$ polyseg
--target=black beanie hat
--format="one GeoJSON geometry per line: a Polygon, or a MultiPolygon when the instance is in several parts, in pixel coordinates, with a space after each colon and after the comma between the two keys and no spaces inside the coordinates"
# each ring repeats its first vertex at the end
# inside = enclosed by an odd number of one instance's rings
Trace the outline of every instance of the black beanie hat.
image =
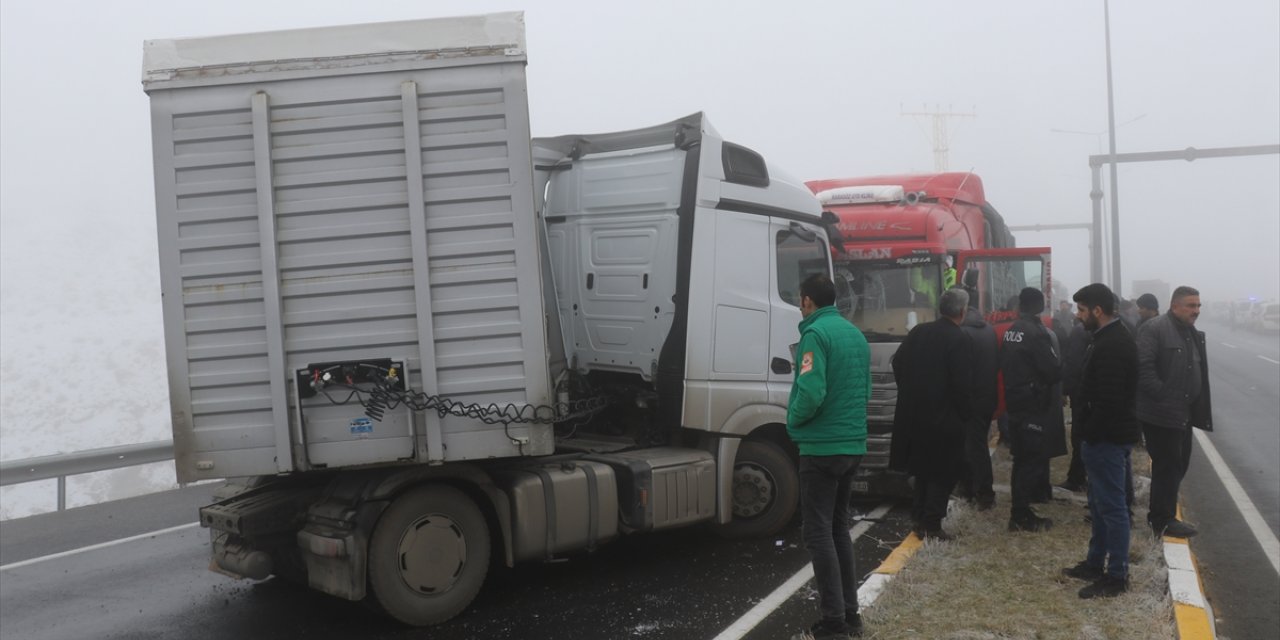
{"type": "Polygon", "coordinates": [[[1032,287],[1028,287],[1021,290],[1019,297],[1019,309],[1020,313],[1029,314],[1039,314],[1044,311],[1045,299],[1043,293],[1037,289],[1032,287]]]}

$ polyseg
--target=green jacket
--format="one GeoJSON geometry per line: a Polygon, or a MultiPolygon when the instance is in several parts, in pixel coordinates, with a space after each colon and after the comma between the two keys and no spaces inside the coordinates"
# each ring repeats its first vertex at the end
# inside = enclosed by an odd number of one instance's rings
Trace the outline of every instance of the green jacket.
{"type": "Polygon", "coordinates": [[[800,340],[796,348],[795,378],[788,405],[787,431],[791,439],[797,444],[801,455],[818,456],[845,455],[864,455],[866,451],[867,427],[867,404],[871,394],[870,349],[862,332],[840,315],[834,305],[817,309],[799,324],[800,340]]]}

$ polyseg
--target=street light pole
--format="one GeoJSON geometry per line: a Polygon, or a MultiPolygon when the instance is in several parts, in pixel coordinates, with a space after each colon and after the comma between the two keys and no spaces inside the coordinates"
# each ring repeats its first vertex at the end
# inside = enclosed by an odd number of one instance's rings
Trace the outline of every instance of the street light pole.
{"type": "MultiPolygon", "coordinates": [[[[1117,296],[1121,296],[1121,272],[1118,194],[1117,163],[1113,161],[1110,165],[1111,211],[1112,275],[1112,290],[1117,296]]],[[[1116,132],[1112,74],[1109,11],[1109,0],[1104,0],[1104,17],[1106,50],[1109,150],[1112,157],[1116,156],[1116,132]]]]}

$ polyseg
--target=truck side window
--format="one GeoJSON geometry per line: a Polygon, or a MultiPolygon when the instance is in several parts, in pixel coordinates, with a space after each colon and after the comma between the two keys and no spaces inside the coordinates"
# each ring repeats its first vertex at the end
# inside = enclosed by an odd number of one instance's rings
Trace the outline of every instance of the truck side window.
{"type": "Polygon", "coordinates": [[[804,240],[791,230],[778,231],[776,241],[777,263],[777,279],[778,293],[783,302],[799,307],[799,286],[802,281],[814,273],[830,274],[827,259],[829,249],[821,239],[804,240]]]}
{"type": "Polygon", "coordinates": [[[993,314],[1017,314],[1018,308],[1017,303],[1020,290],[1025,287],[1034,287],[1040,290],[1043,286],[1042,278],[1045,267],[1039,259],[992,259],[984,261],[987,276],[981,311],[989,317],[993,314]]]}

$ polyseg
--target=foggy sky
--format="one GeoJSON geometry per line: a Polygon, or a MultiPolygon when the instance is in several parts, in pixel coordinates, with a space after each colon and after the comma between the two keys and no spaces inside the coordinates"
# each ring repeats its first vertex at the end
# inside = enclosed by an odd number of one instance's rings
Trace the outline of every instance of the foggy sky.
{"type": "MultiPolygon", "coordinates": [[[[1088,222],[1090,216],[1088,155],[1105,150],[1106,106],[1102,0],[1061,2],[992,1],[680,2],[475,1],[139,2],[5,0],[0,6],[0,288],[5,316],[56,311],[92,315],[94,308],[63,295],[67,284],[159,307],[148,104],[139,82],[142,40],[518,10],[526,11],[530,105],[535,136],[606,131],[651,125],[702,109],[726,138],[751,147],[802,179],[933,170],[930,124],[899,113],[938,106],[978,114],[952,123],[950,167],[982,175],[990,199],[1012,225],[1088,222]],[[1098,135],[1054,133],[1051,129],[1093,132],[1098,135]]],[[[1117,122],[1119,152],[1266,144],[1280,142],[1280,4],[1273,0],[1194,2],[1190,0],[1114,0],[1111,8],[1117,122]]],[[[1121,166],[1119,174],[1124,280],[1155,278],[1198,286],[1207,300],[1253,295],[1275,297],[1280,284],[1280,159],[1261,157],[1121,166]]],[[[1055,276],[1074,290],[1089,281],[1086,232],[1018,233],[1019,246],[1052,245],[1055,276]]]]}

